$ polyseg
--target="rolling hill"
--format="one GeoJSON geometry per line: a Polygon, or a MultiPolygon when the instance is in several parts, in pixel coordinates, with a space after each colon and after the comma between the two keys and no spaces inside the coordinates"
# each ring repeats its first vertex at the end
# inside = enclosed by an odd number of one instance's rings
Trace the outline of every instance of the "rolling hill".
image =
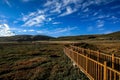
{"type": "Polygon", "coordinates": [[[38,41],[43,40],[41,41],[46,40],[58,41],[67,40],[120,40],[120,31],[116,31],[118,32],[115,32],[107,34],[100,34],[86,35],[71,36],[68,36],[60,37],[56,38],[52,37],[43,35],[33,35],[35,36],[31,35],[19,35],[8,37],[0,37],[0,42],[13,41],[38,41]]]}
{"type": "Polygon", "coordinates": [[[17,36],[4,37],[0,37],[0,41],[2,42],[9,41],[33,41],[46,40],[54,39],[54,37],[47,36],[43,35],[34,35],[36,36],[30,35],[15,35],[17,36]]]}
{"type": "Polygon", "coordinates": [[[74,36],[70,36],[58,37],[57,40],[120,40],[120,31],[116,31],[118,32],[115,32],[107,34],[100,34],[86,35],[82,35],[74,36]]]}

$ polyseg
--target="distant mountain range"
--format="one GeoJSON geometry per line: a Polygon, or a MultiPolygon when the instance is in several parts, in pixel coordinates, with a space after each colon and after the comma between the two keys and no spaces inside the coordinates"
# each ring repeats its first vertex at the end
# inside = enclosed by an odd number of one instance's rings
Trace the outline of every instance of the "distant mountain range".
{"type": "Polygon", "coordinates": [[[19,35],[8,37],[0,37],[0,42],[13,41],[33,41],[48,40],[56,40],[60,41],[65,40],[120,40],[120,31],[116,32],[114,32],[109,34],[105,34],[93,35],[86,35],[72,36],[67,36],[55,38],[53,37],[42,35],[34,35],[36,36],[30,35],[19,35]]]}

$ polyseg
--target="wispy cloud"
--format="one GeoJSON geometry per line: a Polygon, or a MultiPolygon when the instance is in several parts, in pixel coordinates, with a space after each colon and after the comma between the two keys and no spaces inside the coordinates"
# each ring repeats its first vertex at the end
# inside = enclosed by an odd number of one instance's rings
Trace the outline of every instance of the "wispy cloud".
{"type": "MultiPolygon", "coordinates": [[[[49,22],[53,20],[53,18],[56,19],[54,18],[62,17],[72,14],[79,11],[79,13],[82,14],[78,16],[80,16],[81,19],[82,17],[81,21],[96,20],[101,19],[105,19],[106,17],[106,19],[110,17],[108,14],[102,14],[102,10],[98,9],[98,11],[91,11],[91,7],[88,6],[94,5],[98,5],[102,4],[102,5],[112,2],[113,0],[112,1],[106,0],[90,0],[86,1],[82,0],[45,0],[47,1],[43,4],[42,8],[43,7],[42,9],[43,10],[39,9],[36,11],[30,13],[26,15],[23,15],[22,21],[25,23],[21,26],[40,26],[46,22],[49,22]]],[[[30,0],[22,0],[25,1],[32,1],[30,0]]],[[[104,25],[101,24],[101,26],[99,23],[99,27],[104,25]]],[[[51,24],[55,24],[57,23],[53,23],[51,24]]]]}
{"type": "Polygon", "coordinates": [[[51,34],[60,33],[68,32],[76,29],[78,27],[68,27],[64,28],[59,28],[55,29],[52,33],[51,31],[51,34]]]}
{"type": "Polygon", "coordinates": [[[84,9],[89,6],[95,3],[93,2],[95,1],[93,1],[89,0],[91,1],[87,1],[82,4],[82,9],[84,9]]]}
{"type": "Polygon", "coordinates": [[[50,11],[48,12],[53,13],[57,13],[57,15],[62,17],[63,16],[65,16],[73,13],[77,11],[80,6],[79,5],[81,4],[78,4],[82,1],[76,0],[61,0],[61,2],[58,0],[54,1],[56,0],[47,0],[47,1],[44,5],[44,7],[48,8],[50,11]],[[71,4],[75,6],[74,7],[70,7],[71,4]],[[61,15],[59,15],[59,14],[60,14],[61,15]]]}
{"type": "Polygon", "coordinates": [[[56,25],[57,24],[61,24],[61,22],[55,22],[51,23],[56,25]]]}
{"type": "Polygon", "coordinates": [[[108,34],[114,32],[112,31],[108,31],[110,30],[106,31],[105,30],[104,34],[108,34]]]}
{"type": "Polygon", "coordinates": [[[100,28],[104,26],[104,21],[98,20],[97,23],[97,28],[100,28]]]}
{"type": "Polygon", "coordinates": [[[38,33],[41,34],[46,33],[42,30],[35,31],[38,33]]]}
{"type": "Polygon", "coordinates": [[[23,33],[30,32],[35,32],[37,31],[33,29],[29,29],[19,28],[11,28],[10,30],[14,31],[15,32],[23,33]]]}
{"type": "Polygon", "coordinates": [[[109,15],[107,14],[108,15],[103,14],[102,15],[98,15],[98,17],[96,18],[100,19],[109,18],[110,17],[110,13],[109,15]]]}
{"type": "Polygon", "coordinates": [[[6,4],[10,7],[12,7],[12,6],[8,0],[4,0],[6,4]]]}
{"type": "Polygon", "coordinates": [[[15,35],[11,30],[9,26],[6,24],[0,24],[0,37],[7,36],[11,36],[15,35]]]}
{"type": "Polygon", "coordinates": [[[84,12],[88,12],[89,10],[89,8],[87,8],[82,11],[84,12]]]}
{"type": "Polygon", "coordinates": [[[31,29],[30,30],[28,29],[29,30],[23,29],[18,29],[18,32],[22,33],[20,32],[24,33],[29,32],[35,32],[35,30],[31,29]]]}
{"type": "Polygon", "coordinates": [[[22,2],[27,2],[32,1],[34,0],[22,0],[22,2]]]}
{"type": "Polygon", "coordinates": [[[47,34],[51,35],[52,34],[58,34],[67,32],[77,29],[77,27],[67,27],[63,28],[58,28],[51,30],[47,29],[35,31],[38,33],[43,34],[47,34]]]}
{"type": "Polygon", "coordinates": [[[92,15],[95,16],[99,13],[97,12],[96,12],[92,15]]]}
{"type": "Polygon", "coordinates": [[[26,22],[23,26],[40,26],[43,22],[45,19],[45,15],[40,15],[38,16],[37,16],[27,21],[26,22]]]}
{"type": "Polygon", "coordinates": [[[36,30],[31,29],[28,31],[33,32],[36,30]]]}
{"type": "Polygon", "coordinates": [[[77,11],[77,9],[72,9],[69,5],[66,9],[66,12],[65,12],[59,15],[61,16],[65,16],[73,13],[77,11]]]}
{"type": "Polygon", "coordinates": [[[46,14],[45,16],[44,11],[39,10],[36,12],[31,12],[30,14],[23,16],[22,20],[25,22],[22,26],[41,26],[42,24],[46,19],[46,14]]]}
{"type": "Polygon", "coordinates": [[[6,23],[8,21],[5,19],[0,19],[0,23],[6,23]]]}

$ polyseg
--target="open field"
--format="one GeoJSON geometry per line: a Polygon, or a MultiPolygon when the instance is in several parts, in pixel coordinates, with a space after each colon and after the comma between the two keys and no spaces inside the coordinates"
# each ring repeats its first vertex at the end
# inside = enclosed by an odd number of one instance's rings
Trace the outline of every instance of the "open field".
{"type": "Polygon", "coordinates": [[[88,80],[84,74],[77,68],[73,66],[71,61],[70,60],[63,52],[63,45],[59,44],[54,44],[34,43],[36,44],[30,43],[0,43],[0,80],[8,80],[12,79],[19,80],[74,80],[78,79],[83,80],[88,80]]]}
{"type": "Polygon", "coordinates": [[[103,40],[99,41],[100,40],[96,41],[86,40],[84,41],[82,40],[75,43],[80,47],[87,48],[92,50],[99,51],[103,53],[110,54],[115,54],[116,56],[120,56],[120,40],[105,40],[101,41],[103,40]],[[80,43],[80,44],[79,45],[79,43],[80,43]]]}
{"type": "MultiPolygon", "coordinates": [[[[16,43],[18,42],[12,43],[0,43],[0,80],[2,79],[5,80],[13,79],[20,80],[41,80],[74,80],[78,79],[83,80],[88,80],[88,79],[78,68],[73,66],[73,64],[68,57],[64,54],[63,50],[64,44],[64,40],[63,42],[52,42],[48,41],[50,42],[36,42],[30,43],[32,42],[28,42],[16,43]]],[[[75,41],[70,43],[80,43],[80,47],[88,48],[93,50],[97,50],[104,53],[110,54],[115,53],[118,57],[120,54],[120,41],[75,41]]],[[[69,42],[65,42],[65,43],[69,43],[69,42]]]]}

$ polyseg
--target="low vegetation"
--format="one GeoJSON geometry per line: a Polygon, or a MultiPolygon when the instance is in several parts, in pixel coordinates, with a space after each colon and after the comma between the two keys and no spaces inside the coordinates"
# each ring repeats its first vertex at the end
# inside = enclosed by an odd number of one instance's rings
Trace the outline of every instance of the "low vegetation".
{"type": "Polygon", "coordinates": [[[73,44],[76,46],[78,46],[84,48],[93,50],[103,52],[101,53],[110,54],[115,54],[116,56],[120,56],[120,41],[119,40],[115,41],[108,40],[106,41],[87,41],[79,43],[73,44]]]}
{"type": "Polygon", "coordinates": [[[88,79],[78,68],[73,66],[71,60],[64,54],[63,49],[63,45],[57,44],[52,44],[30,43],[0,43],[0,80],[78,80],[88,80],[88,79]]]}

